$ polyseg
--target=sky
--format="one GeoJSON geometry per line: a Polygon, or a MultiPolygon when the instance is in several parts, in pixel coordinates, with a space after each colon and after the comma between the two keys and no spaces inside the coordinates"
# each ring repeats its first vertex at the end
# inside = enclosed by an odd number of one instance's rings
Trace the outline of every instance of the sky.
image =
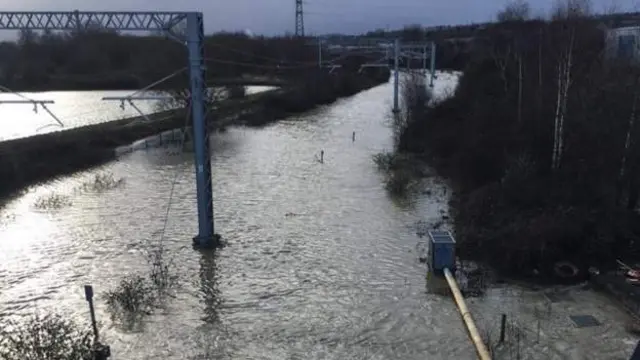
{"type": "MultiPolygon", "coordinates": [[[[409,24],[420,24],[426,26],[465,24],[493,20],[497,11],[504,7],[508,0],[304,0],[305,22],[305,31],[308,35],[332,33],[362,33],[370,30],[399,28],[409,24]]],[[[236,31],[249,31],[254,34],[275,35],[295,31],[295,0],[112,0],[0,0],[0,9],[7,11],[85,10],[90,11],[102,10],[117,11],[203,11],[205,22],[205,32],[210,33],[221,30],[236,31]]],[[[640,0],[591,0],[595,11],[600,12],[613,7],[624,11],[640,11],[640,0]]],[[[555,0],[529,0],[533,13],[547,14],[555,0]]]]}

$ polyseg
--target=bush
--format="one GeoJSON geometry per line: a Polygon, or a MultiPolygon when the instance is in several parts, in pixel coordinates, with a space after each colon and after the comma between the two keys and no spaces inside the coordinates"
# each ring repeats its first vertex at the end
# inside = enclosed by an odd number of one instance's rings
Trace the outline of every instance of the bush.
{"type": "Polygon", "coordinates": [[[124,178],[120,178],[116,179],[112,173],[98,173],[94,175],[93,179],[82,184],[82,189],[84,190],[100,192],[106,191],[117,188],[123,185],[125,181],[124,178]]]}
{"type": "Polygon", "coordinates": [[[58,194],[53,193],[46,196],[42,196],[37,198],[34,204],[34,208],[41,210],[51,210],[60,209],[72,205],[72,202],[69,196],[58,194]]]}
{"type": "Polygon", "coordinates": [[[113,318],[121,320],[130,323],[152,312],[156,299],[154,289],[146,278],[136,275],[132,275],[122,279],[114,290],[107,292],[106,297],[106,301],[113,318]]]}
{"type": "Polygon", "coordinates": [[[231,86],[226,89],[227,90],[227,94],[229,99],[238,99],[246,97],[246,88],[243,86],[231,86]]]}
{"type": "Polygon", "coordinates": [[[22,323],[6,320],[0,320],[0,359],[7,360],[88,360],[93,359],[92,353],[93,343],[93,334],[90,329],[78,325],[60,315],[52,314],[44,316],[35,315],[22,323]]]}

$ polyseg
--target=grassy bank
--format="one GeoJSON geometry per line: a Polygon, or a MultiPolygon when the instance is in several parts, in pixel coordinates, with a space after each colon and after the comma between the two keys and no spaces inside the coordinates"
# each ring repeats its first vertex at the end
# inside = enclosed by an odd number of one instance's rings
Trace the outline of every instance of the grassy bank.
{"type": "Polygon", "coordinates": [[[496,24],[484,30],[487,47],[479,50],[465,70],[453,97],[425,109],[409,120],[402,130],[398,145],[400,151],[419,154],[450,180],[456,191],[452,206],[460,254],[464,257],[480,259],[511,276],[558,280],[577,280],[584,277],[562,275],[554,268],[558,261],[568,261],[576,265],[584,276],[589,265],[610,267],[616,258],[637,257],[639,247],[633,242],[640,234],[640,219],[637,212],[639,182],[640,138],[636,119],[640,82],[640,71],[636,66],[607,59],[603,33],[598,24],[576,12],[558,13],[553,21],[513,21],[496,24]]]}
{"type": "MultiPolygon", "coordinates": [[[[183,127],[185,122],[185,109],[177,109],[151,115],[152,122],[146,122],[139,118],[128,119],[93,125],[25,138],[0,142],[0,198],[6,198],[29,185],[55,177],[99,165],[115,158],[114,148],[128,144],[136,140],[168,130],[183,127]]],[[[343,96],[349,96],[388,80],[389,76],[388,71],[373,71],[365,74],[342,73],[330,74],[323,72],[308,75],[306,81],[295,84],[288,88],[253,95],[243,98],[224,101],[219,104],[209,120],[211,127],[223,125],[219,120],[240,112],[244,114],[234,120],[247,125],[261,125],[274,121],[291,113],[307,111],[320,104],[330,103],[343,96]]]]}

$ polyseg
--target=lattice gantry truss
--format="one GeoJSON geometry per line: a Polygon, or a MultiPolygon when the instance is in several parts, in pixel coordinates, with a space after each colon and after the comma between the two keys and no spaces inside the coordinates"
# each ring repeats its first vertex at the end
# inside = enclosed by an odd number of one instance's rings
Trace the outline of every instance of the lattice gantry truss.
{"type": "Polygon", "coordinates": [[[113,30],[132,31],[154,31],[169,30],[187,18],[188,12],[86,12],[74,11],[72,12],[0,12],[0,29],[11,30],[71,30],[95,27],[113,30]]]}

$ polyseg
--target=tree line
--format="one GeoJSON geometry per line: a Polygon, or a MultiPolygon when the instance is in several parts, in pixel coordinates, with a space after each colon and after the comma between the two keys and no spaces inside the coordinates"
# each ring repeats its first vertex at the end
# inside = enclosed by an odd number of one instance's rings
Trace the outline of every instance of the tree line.
{"type": "Polygon", "coordinates": [[[568,259],[579,266],[598,265],[615,265],[614,259],[638,254],[639,247],[633,242],[640,234],[640,223],[637,210],[640,185],[640,129],[637,122],[640,91],[640,70],[636,58],[617,58],[611,54],[613,43],[607,43],[602,23],[592,17],[589,3],[583,0],[559,1],[550,19],[530,19],[529,5],[521,1],[510,4],[498,17],[500,21],[476,33],[477,45],[453,96],[426,110],[423,115],[410,119],[400,138],[399,150],[422,154],[455,184],[457,195],[453,201],[457,234],[463,254],[479,257],[502,269],[521,274],[530,273],[534,269],[550,271],[554,262],[568,259]]]}
{"type": "MultiPolygon", "coordinates": [[[[187,51],[185,46],[161,34],[142,36],[126,35],[96,27],[92,27],[82,31],[70,32],[46,32],[21,31],[18,42],[0,42],[0,83],[12,89],[55,89],[138,88],[145,86],[187,65],[187,51]]],[[[255,37],[240,33],[218,33],[205,37],[205,52],[208,78],[232,78],[244,75],[290,76],[302,74],[317,58],[317,50],[304,39],[292,37],[255,37]]]]}

